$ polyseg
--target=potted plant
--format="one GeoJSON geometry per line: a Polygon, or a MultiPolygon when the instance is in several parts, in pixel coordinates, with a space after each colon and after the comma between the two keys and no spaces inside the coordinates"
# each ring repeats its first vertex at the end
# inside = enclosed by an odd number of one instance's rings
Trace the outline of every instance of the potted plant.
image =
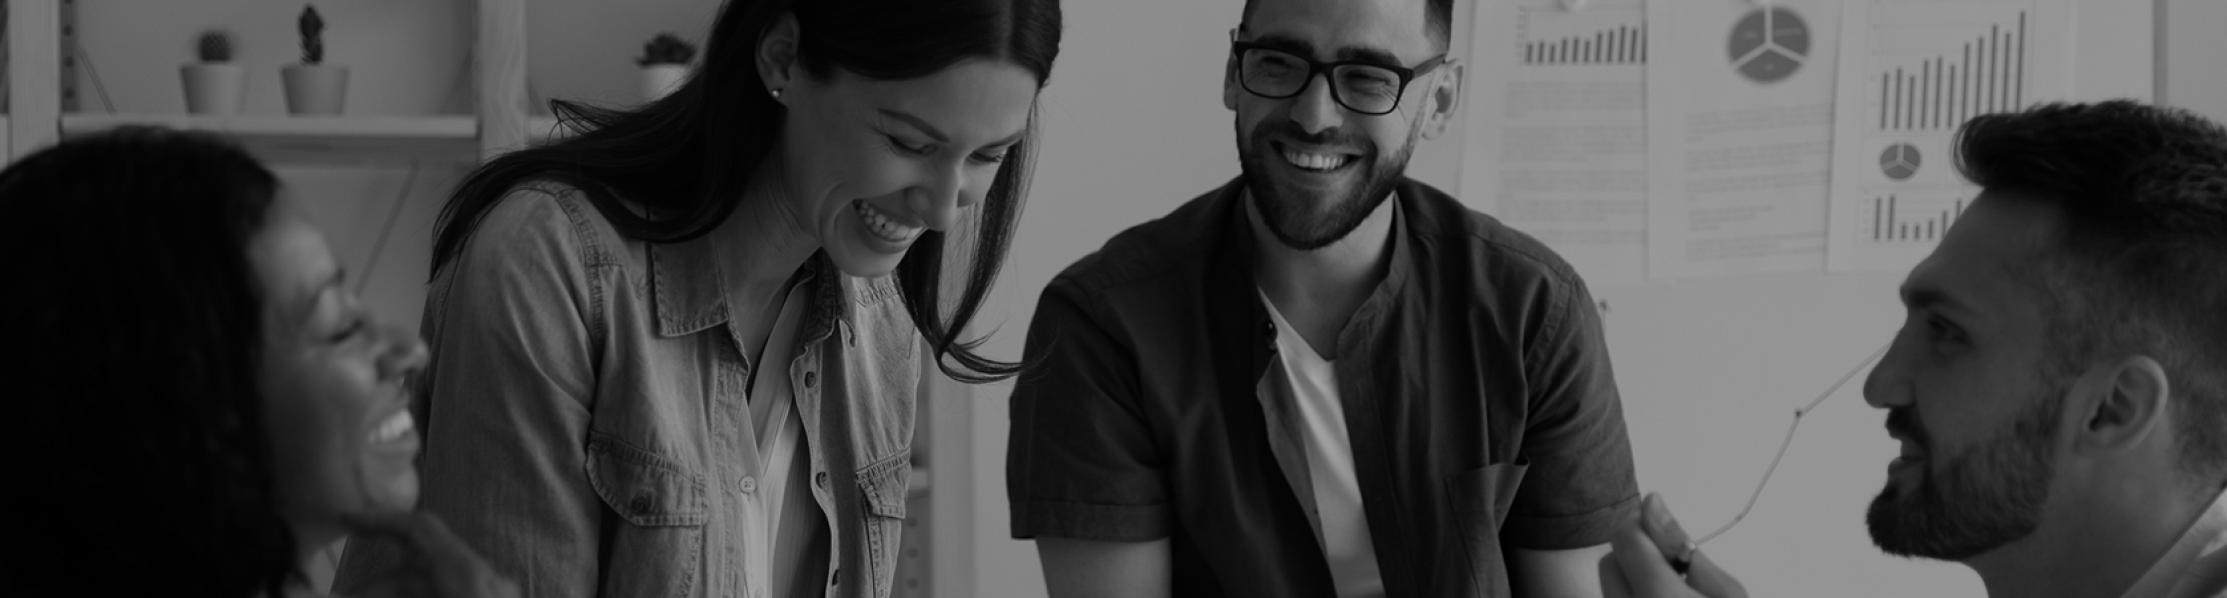
{"type": "Polygon", "coordinates": [[[671,33],[660,33],[645,45],[644,55],[636,60],[642,69],[642,93],[644,101],[655,101],[679,86],[689,73],[689,65],[697,51],[692,45],[671,33]]]}
{"type": "Polygon", "coordinates": [[[197,40],[198,62],[183,64],[180,69],[187,111],[192,114],[232,115],[239,113],[244,87],[244,68],[232,62],[233,48],[230,36],[222,31],[212,30],[202,33],[197,40]]]}
{"type": "Polygon", "coordinates": [[[323,64],[324,48],[321,36],[325,24],[313,6],[307,5],[298,20],[303,52],[302,63],[284,66],[282,74],[285,96],[289,112],[298,115],[332,115],[341,113],[346,93],[348,72],[345,66],[323,64]]]}

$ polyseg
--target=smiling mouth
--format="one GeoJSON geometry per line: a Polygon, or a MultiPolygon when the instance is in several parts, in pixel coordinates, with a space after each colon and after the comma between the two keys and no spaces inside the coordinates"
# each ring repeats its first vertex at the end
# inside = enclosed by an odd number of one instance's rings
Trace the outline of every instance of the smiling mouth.
{"type": "Polygon", "coordinates": [[[859,215],[867,230],[873,235],[883,241],[893,244],[904,244],[914,240],[926,227],[903,224],[889,214],[863,200],[855,200],[853,204],[854,211],[859,215]]]}
{"type": "Polygon", "coordinates": [[[407,409],[403,409],[381,421],[369,434],[369,439],[373,444],[380,445],[393,443],[404,440],[415,433],[415,424],[414,419],[407,409]]]}
{"type": "Polygon", "coordinates": [[[1303,151],[1281,143],[1274,143],[1273,148],[1289,165],[1304,171],[1320,173],[1326,173],[1340,170],[1356,161],[1357,155],[1333,152],[1303,151]]]}

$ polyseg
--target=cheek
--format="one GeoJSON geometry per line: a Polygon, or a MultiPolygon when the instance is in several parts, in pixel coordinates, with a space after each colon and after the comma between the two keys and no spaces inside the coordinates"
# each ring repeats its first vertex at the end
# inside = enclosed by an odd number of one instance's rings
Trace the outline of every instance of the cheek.
{"type": "Polygon", "coordinates": [[[285,373],[271,378],[264,386],[265,416],[264,427],[271,446],[274,471],[284,502],[297,512],[327,510],[346,505],[356,493],[354,471],[361,454],[367,409],[364,401],[349,400],[365,395],[340,372],[320,370],[315,364],[295,363],[285,366],[285,373]]]}

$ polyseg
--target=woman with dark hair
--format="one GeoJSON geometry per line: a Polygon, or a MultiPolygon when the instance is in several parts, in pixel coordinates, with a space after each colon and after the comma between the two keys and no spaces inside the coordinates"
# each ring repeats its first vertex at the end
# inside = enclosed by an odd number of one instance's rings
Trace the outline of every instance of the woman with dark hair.
{"type": "Polygon", "coordinates": [[[396,536],[419,566],[376,584],[424,595],[498,595],[514,592],[430,518],[407,515],[417,498],[416,440],[404,386],[427,359],[423,343],[405,330],[377,324],[347,288],[323,238],[275,198],[278,186],[271,173],[242,151],[216,137],[148,128],[129,128],[58,144],[24,158],[0,173],[0,250],[17,257],[0,310],[6,337],[20,352],[0,369],[10,388],[22,475],[8,493],[13,518],[0,583],[11,595],[276,597],[309,591],[297,565],[350,532],[396,536]]]}
{"type": "MultiPolygon", "coordinates": [[[[1058,0],[734,0],[721,9],[697,74],[664,99],[624,112],[555,103],[577,135],[493,159],[466,178],[439,221],[424,329],[434,351],[415,410],[427,433],[425,504],[535,596],[887,596],[898,564],[918,388],[930,363],[954,378],[977,383],[1010,377],[1020,366],[983,357],[962,336],[1000,267],[1028,183],[1036,98],[1050,73],[1061,33],[1058,0]],[[946,264],[966,273],[946,280],[946,264]]],[[[343,589],[395,560],[380,544],[352,545],[339,577],[343,589]]]]}

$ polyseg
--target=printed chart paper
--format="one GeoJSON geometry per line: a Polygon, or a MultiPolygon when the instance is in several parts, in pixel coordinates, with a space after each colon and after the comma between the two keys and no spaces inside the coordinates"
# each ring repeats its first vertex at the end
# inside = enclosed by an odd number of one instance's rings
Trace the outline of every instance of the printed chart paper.
{"type": "Polygon", "coordinates": [[[1509,0],[1478,3],[1468,77],[1470,118],[1461,189],[1488,214],[1541,240],[1571,263],[1589,283],[1636,282],[1646,278],[1647,172],[1644,71],[1648,53],[1641,0],[1595,0],[1576,10],[1565,9],[1558,0],[1509,0]]]}
{"type": "Polygon", "coordinates": [[[1953,134],[1964,121],[1979,114],[2008,111],[2070,96],[2072,58],[2070,0],[1867,0],[1847,3],[1842,30],[1847,43],[1841,62],[1835,118],[1833,187],[1830,201],[1829,266],[1830,271],[1905,271],[1928,254],[1979,190],[1956,172],[1952,155],[1953,134]]]}
{"type": "Polygon", "coordinates": [[[1646,14],[1659,60],[1647,64],[1648,136],[1654,158],[1650,175],[1649,273],[1656,279],[1767,273],[1814,272],[1825,268],[1827,203],[1830,187],[1835,71],[1841,9],[1837,0],[1681,0],[1649,4],[1646,14]]]}

